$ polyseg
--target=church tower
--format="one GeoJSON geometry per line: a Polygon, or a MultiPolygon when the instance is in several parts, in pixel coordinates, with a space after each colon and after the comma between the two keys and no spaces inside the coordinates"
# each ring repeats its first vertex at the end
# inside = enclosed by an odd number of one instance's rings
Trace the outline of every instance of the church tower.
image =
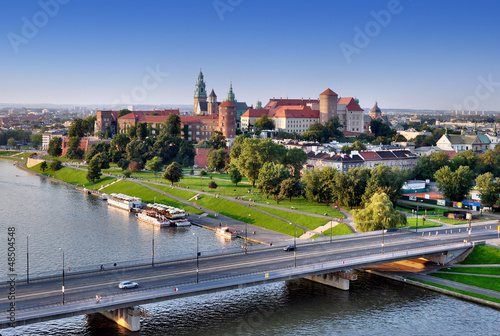
{"type": "Polygon", "coordinates": [[[209,103],[208,104],[208,114],[211,115],[211,114],[215,114],[218,112],[217,105],[217,96],[214,91],[213,88],[208,99],[209,103]]]}
{"type": "Polygon", "coordinates": [[[235,96],[233,92],[232,84],[232,80],[230,84],[230,89],[228,93],[227,100],[234,104],[236,104],[237,100],[236,102],[235,96]]]}
{"type": "Polygon", "coordinates": [[[196,114],[199,109],[199,103],[202,102],[206,102],[207,100],[207,96],[203,74],[200,68],[200,72],[198,76],[198,82],[196,83],[194,97],[194,114],[196,114]]]}
{"type": "Polygon", "coordinates": [[[337,110],[337,106],[338,96],[335,92],[328,88],[328,89],[321,93],[319,97],[320,103],[320,108],[319,106],[320,114],[320,123],[323,125],[329,120],[333,117],[338,115],[337,110]]]}
{"type": "Polygon", "coordinates": [[[219,106],[219,129],[228,140],[236,138],[236,105],[228,100],[227,100],[219,106]]]}
{"type": "Polygon", "coordinates": [[[375,102],[375,104],[373,108],[371,109],[370,113],[370,117],[373,119],[377,119],[377,118],[382,116],[382,113],[379,107],[377,102],[375,102]]]}

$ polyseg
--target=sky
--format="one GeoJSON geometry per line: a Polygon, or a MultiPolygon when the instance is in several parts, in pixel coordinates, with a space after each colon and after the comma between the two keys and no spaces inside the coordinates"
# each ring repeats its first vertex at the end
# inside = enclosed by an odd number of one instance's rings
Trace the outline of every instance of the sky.
{"type": "Polygon", "coordinates": [[[341,97],[357,97],[364,108],[371,108],[377,100],[380,108],[500,111],[500,30],[498,23],[499,1],[400,0],[292,1],[252,0],[41,0],[37,1],[0,0],[0,103],[99,105],[192,104],[198,73],[202,68],[208,91],[214,89],[220,102],[225,100],[231,81],[237,100],[253,104],[260,99],[264,104],[271,98],[316,98],[329,87],[341,97]]]}

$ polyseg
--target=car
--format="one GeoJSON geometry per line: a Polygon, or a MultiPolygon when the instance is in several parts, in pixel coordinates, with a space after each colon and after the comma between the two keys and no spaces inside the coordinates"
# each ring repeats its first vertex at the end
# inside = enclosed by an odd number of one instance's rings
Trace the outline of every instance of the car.
{"type": "Polygon", "coordinates": [[[137,288],[139,286],[138,283],[129,281],[122,281],[124,282],[120,282],[118,286],[120,289],[137,288]]]}
{"type": "Polygon", "coordinates": [[[295,245],[288,245],[282,249],[285,251],[294,251],[295,249],[295,245]]]}

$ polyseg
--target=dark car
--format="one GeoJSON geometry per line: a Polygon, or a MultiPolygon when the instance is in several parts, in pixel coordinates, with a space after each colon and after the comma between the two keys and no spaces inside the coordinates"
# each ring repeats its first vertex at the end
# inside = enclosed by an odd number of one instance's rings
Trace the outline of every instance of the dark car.
{"type": "Polygon", "coordinates": [[[295,249],[295,245],[288,245],[282,249],[285,251],[294,251],[295,249]]]}

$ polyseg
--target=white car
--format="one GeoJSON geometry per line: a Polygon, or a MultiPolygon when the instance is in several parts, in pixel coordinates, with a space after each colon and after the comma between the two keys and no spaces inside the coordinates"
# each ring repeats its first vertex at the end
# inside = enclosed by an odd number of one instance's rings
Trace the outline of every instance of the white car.
{"type": "Polygon", "coordinates": [[[138,283],[134,282],[126,281],[122,282],[120,282],[118,286],[121,289],[136,288],[138,287],[138,283]]]}

